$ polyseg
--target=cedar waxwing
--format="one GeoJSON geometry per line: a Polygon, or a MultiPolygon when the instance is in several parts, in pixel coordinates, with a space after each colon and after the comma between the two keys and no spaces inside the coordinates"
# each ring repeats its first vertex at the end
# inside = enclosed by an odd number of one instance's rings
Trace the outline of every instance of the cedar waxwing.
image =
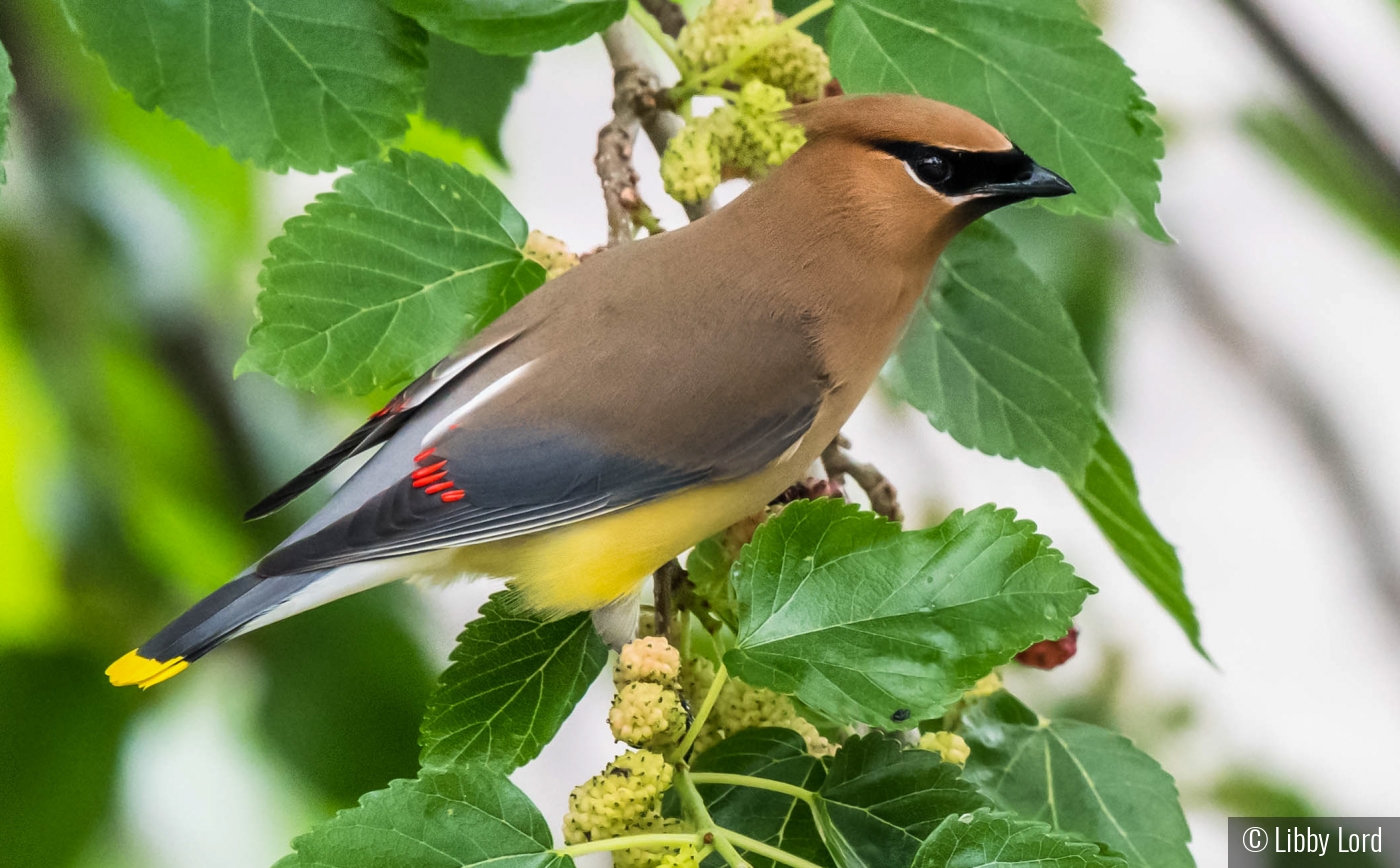
{"type": "Polygon", "coordinates": [[[1068,182],[1037,164],[988,123],[952,106],[912,96],[826,98],[793,111],[809,141],[787,161],[724,208],[683,228],[594,255],[525,298],[404,390],[333,450],[249,512],[249,519],[268,514],[301,494],[342,460],[373,447],[382,447],[311,519],[269,554],[107,669],[112,684],[148,687],[170,677],[229,638],[357,591],[403,577],[507,576],[527,607],[553,615],[598,609],[634,595],[647,576],[694,543],[763,508],[807,471],[854,410],[896,344],[944,246],[969,222],[1007,203],[1074,192],[1068,182]]]}

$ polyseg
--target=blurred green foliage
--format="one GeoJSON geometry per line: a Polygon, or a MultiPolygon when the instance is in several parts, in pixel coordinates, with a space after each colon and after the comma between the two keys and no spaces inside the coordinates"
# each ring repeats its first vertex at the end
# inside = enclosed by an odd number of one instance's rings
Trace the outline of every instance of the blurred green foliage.
{"type": "MultiPolygon", "coordinates": [[[[290,527],[288,517],[242,526],[240,512],[279,480],[269,467],[288,443],[273,440],[259,413],[303,421],[294,438],[305,459],[346,425],[338,408],[265,389],[242,399],[228,376],[252,319],[247,276],[267,236],[259,176],[173,119],[143,111],[108,83],[101,64],[81,51],[54,3],[26,0],[0,8],[0,38],[10,51],[18,83],[8,185],[0,192],[0,486],[0,723],[0,864],[60,868],[131,850],[113,818],[124,743],[135,721],[175,697],[176,691],[116,691],[102,677],[105,666],[240,568],[290,527]]],[[[420,643],[407,626],[413,595],[396,586],[323,608],[297,621],[295,630],[271,628],[244,644],[244,652],[278,665],[263,667],[258,741],[299,780],[316,813],[351,804],[359,794],[417,769],[416,728],[432,678],[420,643]]]]}
{"type": "Polygon", "coordinates": [[[1302,108],[1288,110],[1272,107],[1262,107],[1242,114],[1241,124],[1245,133],[1330,205],[1354,221],[1394,254],[1400,255],[1400,203],[1369,175],[1340,139],[1322,122],[1302,108]]]}

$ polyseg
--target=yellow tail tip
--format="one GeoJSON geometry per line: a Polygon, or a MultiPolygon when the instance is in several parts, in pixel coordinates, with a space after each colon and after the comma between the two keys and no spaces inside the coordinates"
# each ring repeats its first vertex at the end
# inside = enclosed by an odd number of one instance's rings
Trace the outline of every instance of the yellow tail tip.
{"type": "Polygon", "coordinates": [[[179,656],[162,662],[141,656],[137,650],[132,650],[109,666],[105,673],[113,686],[122,686],[137,685],[142,689],[146,689],[176,675],[188,667],[189,663],[179,656]]]}

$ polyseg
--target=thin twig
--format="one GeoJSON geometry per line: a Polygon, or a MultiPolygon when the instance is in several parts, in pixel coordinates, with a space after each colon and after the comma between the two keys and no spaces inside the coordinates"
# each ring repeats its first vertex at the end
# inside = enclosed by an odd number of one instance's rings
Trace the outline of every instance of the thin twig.
{"type": "Polygon", "coordinates": [[[872,509],[877,513],[893,521],[903,522],[903,513],[897,498],[897,491],[891,482],[874,465],[856,461],[845,450],[851,446],[845,436],[839,436],[822,452],[821,460],[830,480],[839,487],[844,483],[844,477],[849,475],[869,497],[872,509]]]}
{"type": "Polygon", "coordinates": [[[683,766],[677,769],[674,780],[674,784],[684,815],[703,836],[704,843],[713,844],[716,850],[731,868],[750,868],[750,864],[737,852],[727,832],[716,824],[690,776],[688,769],[683,766]]]}
{"type": "MultiPolygon", "coordinates": [[[[615,220],[621,226],[622,201],[614,205],[609,196],[610,183],[617,190],[630,189],[635,196],[637,178],[631,163],[631,151],[635,135],[636,124],[640,124],[658,155],[664,153],[670,141],[682,128],[684,122],[673,110],[664,90],[657,85],[658,77],[639,58],[641,53],[633,47],[628,30],[634,23],[624,19],[604,31],[603,38],[615,71],[614,120],[599,133],[599,153],[596,159],[609,210],[610,239],[615,220]],[[626,131],[624,156],[619,128],[626,131]],[[635,121],[629,126],[617,127],[620,119],[624,125],[630,120],[635,121]],[[623,101],[622,114],[618,114],[618,101],[623,101]],[[628,174],[621,174],[624,164],[628,174]],[[609,151],[605,157],[605,144],[609,151]]],[[[682,203],[689,220],[696,221],[712,211],[712,201],[708,199],[697,203],[682,203]]],[[[651,214],[637,195],[637,209],[645,209],[646,216],[651,214]]],[[[628,212],[635,219],[636,212],[628,212]]]]}
{"type": "Polygon", "coordinates": [[[1203,270],[1177,251],[1168,265],[1173,284],[1191,316],[1210,338],[1227,351],[1267,396],[1293,423],[1340,505],[1365,562],[1367,575],[1400,620],[1400,559],[1384,509],[1367,484],[1367,472],[1347,444],[1342,431],[1304,375],[1285,354],[1262,338],[1226,303],[1203,270]]]}
{"type": "Polygon", "coordinates": [[[656,19],[663,32],[672,38],[678,37],[680,32],[687,22],[686,16],[682,8],[676,3],[671,0],[639,0],[639,4],[656,19]]]}
{"type": "Polygon", "coordinates": [[[1400,201],[1400,163],[1395,155],[1388,151],[1341,94],[1333,88],[1256,0],[1221,0],[1233,9],[1258,40],[1262,47],[1299,90],[1313,110],[1337,133],[1339,138],[1365,166],[1366,173],[1375,179],[1395,200],[1400,201]]]}
{"type": "Polygon", "coordinates": [[[627,849],[651,847],[668,847],[700,843],[700,833],[653,833],[649,834],[625,835],[559,847],[552,851],[555,855],[574,856],[627,849]]]}
{"type": "Polygon", "coordinates": [[[653,588],[655,623],[655,634],[670,641],[671,637],[672,622],[676,611],[677,591],[688,575],[677,559],[673,558],[656,571],[653,576],[653,588]]]}
{"type": "Polygon", "coordinates": [[[691,721],[684,739],[669,755],[669,759],[673,762],[683,761],[697,739],[709,715],[713,709],[729,676],[725,665],[721,663],[699,708],[691,721]]]}
{"type": "Polygon", "coordinates": [[[604,33],[604,39],[614,70],[613,118],[599,132],[595,165],[601,182],[608,218],[608,247],[616,246],[633,240],[638,214],[651,215],[637,188],[639,177],[632,163],[635,134],[643,116],[656,114],[658,85],[655,74],[640,62],[628,43],[624,21],[609,27],[604,33]]]}

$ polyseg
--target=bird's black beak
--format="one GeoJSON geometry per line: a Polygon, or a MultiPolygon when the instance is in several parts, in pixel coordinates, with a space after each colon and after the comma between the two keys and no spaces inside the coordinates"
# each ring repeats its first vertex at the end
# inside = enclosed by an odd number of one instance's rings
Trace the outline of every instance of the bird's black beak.
{"type": "Polygon", "coordinates": [[[1051,198],[1072,194],[1076,190],[1063,177],[1025,157],[1025,162],[1012,178],[982,185],[972,192],[976,196],[997,200],[998,205],[1036,198],[1051,198]]]}
{"type": "Polygon", "coordinates": [[[1021,194],[1029,198],[1052,198],[1076,193],[1074,187],[1067,181],[1057,174],[1032,161],[1030,173],[1022,180],[1018,179],[1021,194]]]}

